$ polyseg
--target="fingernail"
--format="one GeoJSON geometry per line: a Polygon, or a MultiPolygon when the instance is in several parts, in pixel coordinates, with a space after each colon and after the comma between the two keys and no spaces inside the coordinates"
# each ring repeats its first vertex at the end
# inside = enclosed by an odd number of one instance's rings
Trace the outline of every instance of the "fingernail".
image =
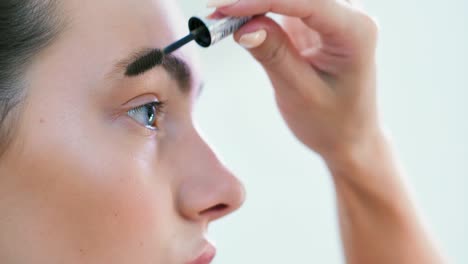
{"type": "Polygon", "coordinates": [[[240,0],[208,0],[207,5],[208,8],[218,8],[226,6],[232,5],[238,2],[240,0]]]}
{"type": "Polygon", "coordinates": [[[255,48],[263,44],[267,37],[267,33],[266,30],[262,29],[255,32],[243,34],[239,40],[239,44],[245,48],[250,49],[255,48]]]}

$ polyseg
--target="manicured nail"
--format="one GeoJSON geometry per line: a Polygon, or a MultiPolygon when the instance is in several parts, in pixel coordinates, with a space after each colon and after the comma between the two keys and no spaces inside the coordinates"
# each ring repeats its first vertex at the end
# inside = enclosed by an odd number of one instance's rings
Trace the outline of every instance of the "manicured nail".
{"type": "Polygon", "coordinates": [[[266,30],[262,29],[255,32],[243,34],[239,40],[239,44],[245,48],[250,49],[255,48],[263,44],[267,37],[267,33],[266,30]]]}
{"type": "Polygon", "coordinates": [[[207,5],[208,8],[218,8],[226,6],[232,5],[238,2],[240,0],[208,0],[207,5]]]}

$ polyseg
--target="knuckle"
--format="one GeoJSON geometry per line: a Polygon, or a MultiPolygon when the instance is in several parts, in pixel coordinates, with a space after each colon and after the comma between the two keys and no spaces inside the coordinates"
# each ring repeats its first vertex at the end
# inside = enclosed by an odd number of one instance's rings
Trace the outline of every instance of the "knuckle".
{"type": "MultiPolygon", "coordinates": [[[[351,25],[355,41],[354,43],[354,47],[361,52],[361,55],[374,55],[378,40],[379,28],[377,23],[375,19],[363,11],[361,10],[355,10],[352,26],[351,25]]],[[[367,58],[369,56],[362,56],[363,58],[366,57],[367,58]]]]}
{"type": "Polygon", "coordinates": [[[364,12],[360,12],[359,15],[359,19],[361,26],[368,37],[370,37],[375,40],[378,38],[379,31],[379,27],[377,21],[372,17],[366,13],[364,12]]]}

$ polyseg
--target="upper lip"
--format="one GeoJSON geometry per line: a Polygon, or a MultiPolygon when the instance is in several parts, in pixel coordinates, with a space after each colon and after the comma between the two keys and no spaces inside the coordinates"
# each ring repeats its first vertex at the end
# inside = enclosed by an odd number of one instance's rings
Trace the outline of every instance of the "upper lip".
{"type": "Polygon", "coordinates": [[[216,248],[212,245],[213,244],[207,243],[203,250],[197,258],[187,263],[188,264],[210,264],[214,258],[216,254],[216,248]]]}

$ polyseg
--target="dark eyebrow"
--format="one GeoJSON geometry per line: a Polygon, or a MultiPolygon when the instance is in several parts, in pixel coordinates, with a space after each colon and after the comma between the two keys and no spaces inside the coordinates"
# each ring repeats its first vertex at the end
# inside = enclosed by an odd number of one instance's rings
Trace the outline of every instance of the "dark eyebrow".
{"type": "MultiPolygon", "coordinates": [[[[146,48],[144,48],[117,62],[112,73],[113,74],[118,74],[123,76],[126,78],[133,78],[138,75],[130,75],[126,73],[130,65],[134,64],[151,53],[156,54],[160,52],[159,60],[154,61],[153,66],[150,68],[160,67],[162,66],[178,84],[180,89],[184,93],[189,93],[191,88],[192,74],[190,68],[186,62],[180,58],[176,56],[171,54],[163,55],[162,50],[146,48]]],[[[150,70],[148,68],[145,72],[150,70]]]]}

